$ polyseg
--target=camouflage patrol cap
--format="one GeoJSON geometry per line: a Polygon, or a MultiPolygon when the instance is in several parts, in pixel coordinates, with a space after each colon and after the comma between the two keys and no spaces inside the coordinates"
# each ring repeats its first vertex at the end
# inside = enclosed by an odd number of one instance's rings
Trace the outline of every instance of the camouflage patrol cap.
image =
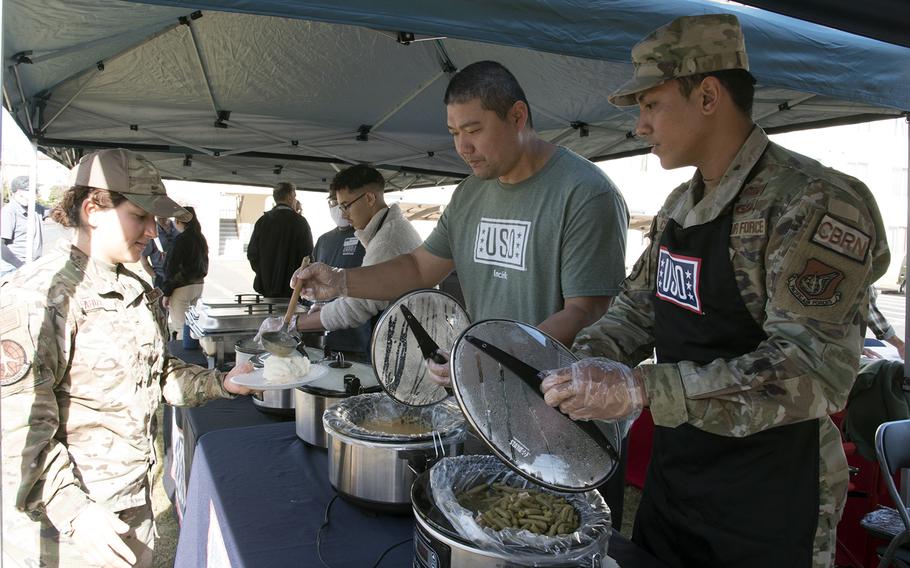
{"type": "Polygon", "coordinates": [[[636,95],[669,80],[690,75],[727,70],[740,69],[748,71],[749,67],[742,31],[737,17],[732,14],[709,14],[705,15],[680,17],[652,32],[633,47],[631,52],[634,69],[634,77],[610,95],[609,101],[616,106],[628,106],[636,104],[636,95]]]}
{"type": "Polygon", "coordinates": [[[187,222],[192,219],[192,215],[168,197],[156,167],[151,162],[141,155],[125,149],[104,149],[84,156],[72,171],[72,184],[107,190],[120,193],[135,205],[158,217],[174,217],[180,221],[187,222]]]}

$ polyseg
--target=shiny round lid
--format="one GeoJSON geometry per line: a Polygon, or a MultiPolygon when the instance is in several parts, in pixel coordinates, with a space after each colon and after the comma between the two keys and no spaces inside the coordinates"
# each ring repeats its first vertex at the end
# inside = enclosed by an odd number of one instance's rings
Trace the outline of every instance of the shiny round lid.
{"type": "Polygon", "coordinates": [[[250,337],[237,340],[234,345],[236,350],[246,354],[255,355],[266,352],[266,351],[258,341],[255,341],[253,337],[250,337]]]}
{"type": "Polygon", "coordinates": [[[448,396],[447,390],[430,379],[425,360],[436,347],[448,353],[452,348],[457,337],[470,323],[466,312],[452,296],[440,291],[427,289],[409,292],[388,306],[379,319],[373,331],[371,350],[373,367],[380,384],[392,398],[410,406],[424,406],[440,402],[448,396]]]}
{"type": "Polygon", "coordinates": [[[596,487],[609,478],[619,461],[620,429],[615,423],[573,420],[545,403],[539,387],[542,377],[539,372],[568,366],[577,360],[573,354],[555,339],[532,326],[511,320],[493,319],[472,324],[459,336],[452,351],[451,370],[456,397],[468,421],[496,455],[517,472],[534,482],[558,491],[586,491],[596,487]]]}

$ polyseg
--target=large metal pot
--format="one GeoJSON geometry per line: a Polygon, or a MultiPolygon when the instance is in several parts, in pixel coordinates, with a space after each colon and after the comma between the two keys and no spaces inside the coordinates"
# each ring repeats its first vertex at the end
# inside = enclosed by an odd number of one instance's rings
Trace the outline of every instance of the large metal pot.
{"type": "Polygon", "coordinates": [[[463,452],[465,430],[464,419],[454,402],[446,402],[427,408],[415,408],[404,406],[383,394],[367,394],[346,398],[325,412],[324,425],[328,440],[329,481],[340,496],[363,507],[388,512],[406,513],[411,509],[410,490],[415,478],[443,457],[459,455],[463,452]],[[400,417],[419,416],[431,422],[436,429],[422,435],[394,435],[365,429],[358,425],[375,416],[387,417],[396,413],[400,417]]]}
{"type": "Polygon", "coordinates": [[[235,364],[239,365],[246,361],[250,361],[253,357],[266,352],[266,350],[262,348],[261,344],[253,339],[253,336],[235,341],[234,347],[235,355],[235,364]]]}
{"type": "MultiPolygon", "coordinates": [[[[295,411],[294,388],[287,389],[255,391],[250,397],[255,407],[259,410],[266,413],[286,417],[295,415],[295,411]]],[[[250,361],[256,369],[264,367],[264,359],[271,355],[266,351],[264,351],[251,357],[250,361]]]]}
{"type": "MultiPolygon", "coordinates": [[[[554,568],[600,568],[606,558],[610,531],[609,526],[600,526],[599,530],[589,532],[595,537],[583,545],[576,539],[571,540],[569,546],[555,547],[546,553],[529,549],[515,548],[509,555],[503,551],[494,551],[482,548],[459,534],[438,506],[432,494],[431,471],[426,471],[416,478],[411,495],[416,522],[415,527],[414,546],[415,554],[413,567],[420,568],[514,568],[535,566],[554,568]]],[[[463,456],[457,460],[495,460],[494,456],[463,456]]],[[[607,508],[599,494],[592,492],[590,498],[607,508]]]]}
{"type": "MultiPolygon", "coordinates": [[[[309,384],[294,389],[296,432],[299,438],[309,445],[324,448],[328,447],[323,422],[324,411],[346,398],[361,394],[381,392],[381,388],[378,383],[371,367],[364,364],[328,359],[317,363],[328,367],[329,371],[327,375],[309,384]]],[[[319,351],[308,347],[307,351],[312,361],[318,361],[319,351]]]]}

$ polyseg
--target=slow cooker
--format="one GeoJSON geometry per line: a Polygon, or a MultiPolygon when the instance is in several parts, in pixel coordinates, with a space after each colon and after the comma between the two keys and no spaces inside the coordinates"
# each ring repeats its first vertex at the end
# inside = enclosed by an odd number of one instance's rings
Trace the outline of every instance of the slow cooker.
{"type": "MultiPolygon", "coordinates": [[[[250,396],[255,407],[262,412],[279,416],[295,416],[293,388],[282,389],[254,391],[250,396]]],[[[249,360],[254,368],[260,369],[264,367],[264,362],[272,355],[268,352],[264,351],[253,356],[249,360]]]]}
{"type": "Polygon", "coordinates": [[[464,456],[440,461],[416,481],[411,494],[416,521],[414,567],[516,567],[521,566],[600,567],[605,560],[611,531],[609,509],[595,488],[608,479],[618,466],[620,445],[626,422],[575,421],[545,403],[539,386],[545,370],[564,367],[576,361],[574,355],[552,337],[534,327],[513,320],[496,319],[477,322],[462,331],[451,350],[450,363],[453,391],[469,425],[494,454],[490,456],[464,456]],[[557,493],[571,503],[581,517],[581,525],[571,534],[548,537],[517,528],[498,530],[479,526],[475,514],[459,505],[458,494],[482,483],[496,482],[539,492],[557,493]]]}
{"type": "Polygon", "coordinates": [[[410,491],[415,478],[443,457],[459,455],[463,450],[465,431],[464,418],[454,401],[449,401],[429,407],[408,407],[381,393],[372,393],[345,398],[324,412],[324,426],[328,441],[328,476],[331,484],[340,496],[360,506],[380,511],[406,513],[411,510],[410,491]]]}
{"type": "Polygon", "coordinates": [[[293,390],[297,436],[308,445],[327,448],[327,441],[323,424],[323,415],[325,411],[344,399],[354,395],[382,392],[371,367],[361,363],[355,363],[341,359],[329,359],[319,360],[320,351],[312,348],[307,348],[307,354],[314,363],[326,366],[329,370],[328,375],[293,390]]]}
{"type": "MultiPolygon", "coordinates": [[[[506,568],[523,567],[578,568],[600,568],[607,557],[608,542],[611,530],[609,509],[598,491],[565,495],[576,509],[582,511],[581,526],[575,535],[551,538],[526,535],[523,543],[520,537],[508,542],[493,534],[494,544],[484,547],[459,533],[449,518],[454,515],[440,507],[440,499],[433,493],[431,477],[440,477],[436,468],[445,467],[449,470],[441,475],[459,492],[481,481],[493,481],[520,487],[534,488],[533,484],[513,472],[493,456],[462,456],[444,460],[417,478],[412,487],[412,503],[415,516],[414,557],[413,568],[506,568]]],[[[446,496],[442,506],[451,509],[452,497],[446,496]]],[[[463,516],[470,514],[465,510],[458,513],[463,516]]],[[[488,535],[480,535],[479,541],[488,535]]]]}

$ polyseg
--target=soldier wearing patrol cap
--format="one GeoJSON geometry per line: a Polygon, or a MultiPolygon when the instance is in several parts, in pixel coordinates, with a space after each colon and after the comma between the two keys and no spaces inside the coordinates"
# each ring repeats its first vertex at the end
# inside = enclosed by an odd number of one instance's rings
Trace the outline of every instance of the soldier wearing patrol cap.
{"type": "MultiPolygon", "coordinates": [[[[160,294],[122,264],[136,261],[156,232],[155,216],[186,218],[187,212],[168,198],[155,167],[141,156],[127,150],[111,149],[86,155],[74,169],[73,184],[54,213],[55,220],[74,229],[73,243],[62,243],[59,250],[21,269],[0,287],[0,403],[2,407],[2,479],[3,562],[10,566],[151,566],[155,526],[151,510],[149,474],[155,460],[152,418],[162,396],[173,405],[197,405],[211,399],[248,393],[219,372],[185,364],[165,353],[166,323],[158,301],[160,294]]],[[[242,366],[232,373],[251,370],[242,366]]]]}
{"type": "Polygon", "coordinates": [[[607,315],[577,336],[575,350],[587,359],[550,374],[541,385],[547,401],[578,419],[618,419],[649,405],[656,426],[652,457],[632,539],[671,566],[727,567],[831,566],[835,548],[835,531],[846,497],[848,471],[838,432],[828,416],[844,407],[857,370],[869,286],[888,266],[889,257],[883,224],[872,195],[862,182],[773,144],[750,117],[754,89],[739,21],[732,15],[682,17],[652,32],[632,49],[634,77],[609,98],[615,105],[639,105],[637,135],[647,140],[665,168],[696,166],[695,177],[672,192],[651,225],[649,246],[634,267],[607,315]],[[636,365],[654,351],[657,361],[630,369],[613,361],[636,365]]]}

